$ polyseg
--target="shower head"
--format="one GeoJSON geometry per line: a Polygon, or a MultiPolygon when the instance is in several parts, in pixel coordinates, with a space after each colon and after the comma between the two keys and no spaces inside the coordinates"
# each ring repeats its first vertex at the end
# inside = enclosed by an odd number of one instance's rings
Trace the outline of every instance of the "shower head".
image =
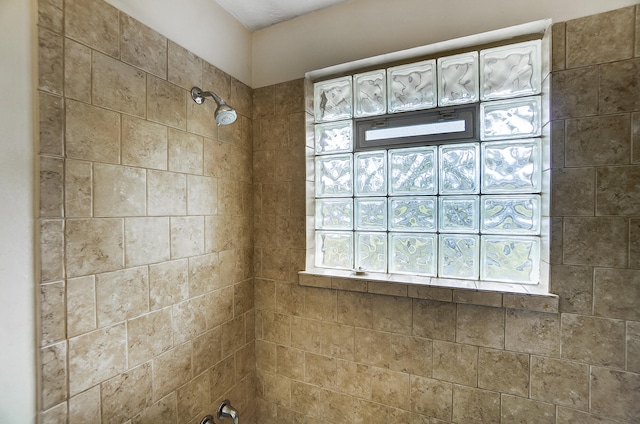
{"type": "Polygon", "coordinates": [[[217,125],[227,125],[233,123],[237,118],[237,114],[234,108],[230,106],[220,97],[216,93],[209,91],[203,91],[197,87],[193,87],[191,91],[191,96],[195,103],[200,104],[204,103],[205,97],[208,96],[214,100],[218,106],[214,114],[217,125]]]}

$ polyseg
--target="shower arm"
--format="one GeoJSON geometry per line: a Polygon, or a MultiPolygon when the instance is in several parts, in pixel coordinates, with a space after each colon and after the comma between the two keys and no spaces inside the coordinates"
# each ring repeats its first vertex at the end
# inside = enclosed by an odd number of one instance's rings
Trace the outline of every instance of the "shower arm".
{"type": "Polygon", "coordinates": [[[210,97],[219,105],[226,105],[226,102],[219,96],[215,93],[211,91],[202,91],[199,87],[194,87],[191,91],[192,99],[198,104],[202,104],[204,101],[206,96],[210,97]]]}

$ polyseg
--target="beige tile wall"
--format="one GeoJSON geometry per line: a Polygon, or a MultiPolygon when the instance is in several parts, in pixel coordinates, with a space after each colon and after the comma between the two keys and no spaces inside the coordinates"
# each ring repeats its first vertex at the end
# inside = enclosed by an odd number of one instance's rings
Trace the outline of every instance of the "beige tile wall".
{"type": "Polygon", "coordinates": [[[39,0],[40,238],[40,423],[198,423],[206,413],[213,413],[226,396],[240,409],[244,423],[252,423],[255,380],[253,261],[252,236],[253,217],[252,172],[252,89],[101,0],[39,0]],[[217,128],[214,120],[212,100],[199,107],[189,97],[193,85],[217,92],[239,111],[239,119],[231,126],[217,128]]]}
{"type": "Polygon", "coordinates": [[[552,186],[552,291],[559,295],[559,313],[548,313],[545,305],[523,304],[518,296],[455,290],[353,283],[332,279],[332,288],[300,287],[296,273],[305,267],[305,156],[312,145],[304,126],[311,121],[311,105],[305,101],[305,83],[300,80],[254,90],[255,298],[256,307],[257,415],[261,424],[304,423],[308,424],[445,423],[636,423],[640,421],[640,68],[640,7],[636,6],[553,25],[552,122],[553,163],[552,186]]]}

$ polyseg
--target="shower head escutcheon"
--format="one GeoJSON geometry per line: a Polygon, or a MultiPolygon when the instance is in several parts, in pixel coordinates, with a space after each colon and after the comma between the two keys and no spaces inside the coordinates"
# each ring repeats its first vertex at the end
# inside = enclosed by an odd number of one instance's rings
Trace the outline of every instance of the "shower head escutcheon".
{"type": "Polygon", "coordinates": [[[212,98],[218,106],[214,114],[217,125],[227,125],[233,123],[237,118],[237,114],[234,108],[230,106],[219,96],[215,93],[210,91],[203,91],[197,87],[193,87],[191,91],[191,96],[195,103],[199,104],[203,104],[207,96],[212,98]]]}

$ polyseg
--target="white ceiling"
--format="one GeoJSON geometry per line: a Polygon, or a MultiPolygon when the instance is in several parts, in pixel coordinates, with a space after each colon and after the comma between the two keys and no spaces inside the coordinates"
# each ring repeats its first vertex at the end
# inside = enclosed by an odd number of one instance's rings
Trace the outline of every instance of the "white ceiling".
{"type": "Polygon", "coordinates": [[[324,8],[348,1],[349,0],[214,0],[237,19],[252,32],[324,8]]]}

